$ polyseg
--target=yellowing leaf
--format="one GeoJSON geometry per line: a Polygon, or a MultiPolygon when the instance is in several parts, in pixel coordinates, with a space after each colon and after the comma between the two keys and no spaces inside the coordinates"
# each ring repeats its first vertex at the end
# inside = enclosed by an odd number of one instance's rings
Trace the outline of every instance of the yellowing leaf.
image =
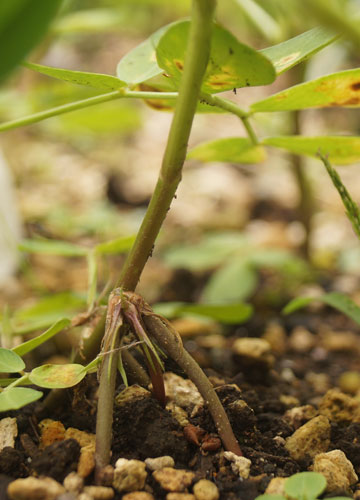
{"type": "Polygon", "coordinates": [[[265,152],[262,146],[255,146],[247,139],[234,137],[211,141],[199,145],[191,150],[188,155],[188,158],[197,159],[203,162],[209,162],[218,161],[234,163],[258,163],[264,161],[265,157],[265,152]]]}
{"type": "Polygon", "coordinates": [[[333,107],[360,107],[360,69],[353,69],[332,74],[301,84],[291,87],[270,97],[255,103],[251,107],[252,111],[257,112],[282,111],[289,111],[310,108],[333,107]]]}
{"type": "Polygon", "coordinates": [[[74,386],[82,380],[86,376],[86,371],[82,365],[76,364],[55,365],[47,364],[34,369],[29,375],[29,378],[32,383],[41,387],[48,388],[65,388],[74,386]]]}

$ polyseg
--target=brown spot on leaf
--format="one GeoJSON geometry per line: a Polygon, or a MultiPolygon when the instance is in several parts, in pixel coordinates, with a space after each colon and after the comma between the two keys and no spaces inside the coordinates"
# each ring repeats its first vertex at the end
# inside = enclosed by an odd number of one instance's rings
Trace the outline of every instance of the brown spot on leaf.
{"type": "Polygon", "coordinates": [[[351,87],[352,90],[356,91],[360,90],[360,82],[356,82],[352,84],[351,87]]]}
{"type": "Polygon", "coordinates": [[[226,82],[213,82],[215,81],[211,82],[211,86],[216,87],[222,87],[226,85],[228,85],[228,83],[226,82]]]}
{"type": "Polygon", "coordinates": [[[179,70],[182,71],[184,66],[183,67],[183,62],[179,60],[174,60],[174,63],[179,70]]]}
{"type": "Polygon", "coordinates": [[[360,103],[360,97],[358,97],[354,96],[356,97],[351,97],[351,98],[347,100],[340,104],[344,106],[357,105],[360,103]]]}

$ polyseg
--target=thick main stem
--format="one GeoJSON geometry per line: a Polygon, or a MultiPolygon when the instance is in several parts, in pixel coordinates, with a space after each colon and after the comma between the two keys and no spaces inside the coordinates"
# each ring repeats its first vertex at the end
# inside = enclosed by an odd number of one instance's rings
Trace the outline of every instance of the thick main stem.
{"type": "MultiPolygon", "coordinates": [[[[119,280],[119,286],[125,290],[131,291],[135,289],[147,260],[152,251],[156,239],[181,179],[181,173],[186,155],[188,142],[202,82],[208,62],[211,41],[212,21],[215,8],[216,0],[193,0],[191,24],[183,75],[165,152],[158,181],[145,216],[133,246],[128,256],[119,280]]],[[[113,408],[114,387],[109,387],[108,380],[109,372],[111,380],[115,380],[117,367],[117,356],[115,352],[113,356],[105,356],[104,364],[100,379],[98,408],[102,408],[100,416],[98,412],[96,432],[97,436],[96,465],[96,474],[98,478],[102,467],[110,462],[111,436],[111,427],[113,408]]]]}

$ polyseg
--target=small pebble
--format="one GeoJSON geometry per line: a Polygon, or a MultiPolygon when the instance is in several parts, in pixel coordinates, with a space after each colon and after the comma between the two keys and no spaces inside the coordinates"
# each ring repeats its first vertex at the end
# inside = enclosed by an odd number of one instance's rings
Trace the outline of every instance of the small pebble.
{"type": "Polygon", "coordinates": [[[62,422],[49,419],[44,419],[39,423],[40,435],[40,444],[39,446],[41,450],[57,442],[61,441],[65,439],[65,428],[62,422]]]}
{"type": "Polygon", "coordinates": [[[154,471],[153,476],[163,489],[167,491],[174,492],[183,492],[186,488],[190,486],[195,476],[193,472],[185,470],[167,467],[160,470],[154,471]]]}
{"type": "Polygon", "coordinates": [[[271,368],[274,363],[274,358],[271,352],[271,348],[270,343],[263,339],[249,337],[247,338],[240,338],[236,339],[232,346],[232,349],[234,353],[244,359],[247,363],[264,365],[267,368],[271,368]]]}
{"type": "Polygon", "coordinates": [[[59,483],[53,479],[48,477],[42,478],[29,477],[24,479],[18,479],[10,483],[7,491],[8,495],[11,500],[54,500],[61,494],[65,493],[65,488],[59,483]]]}
{"type": "Polygon", "coordinates": [[[296,326],[292,331],[289,338],[289,347],[295,351],[302,353],[308,352],[315,347],[317,341],[317,337],[308,330],[301,326],[296,326]]]}
{"type": "Polygon", "coordinates": [[[280,477],[275,477],[273,478],[272,478],[265,491],[266,494],[275,495],[281,495],[285,497],[285,489],[284,491],[286,478],[280,477]]]}
{"type": "Polygon", "coordinates": [[[202,479],[195,484],[193,488],[193,492],[195,496],[196,500],[218,500],[220,495],[219,496],[219,491],[216,485],[212,482],[206,479],[202,479]]]}
{"type": "Polygon", "coordinates": [[[321,474],[323,474],[327,481],[326,491],[330,493],[338,491],[349,491],[351,486],[358,481],[358,477],[351,462],[347,458],[345,454],[340,450],[333,450],[326,453],[322,453],[315,456],[312,470],[321,474]]]}
{"type": "Polygon", "coordinates": [[[83,492],[78,495],[77,500],[94,500],[92,496],[87,493],[86,493],[83,492]]]}
{"type": "Polygon", "coordinates": [[[232,452],[227,451],[224,452],[224,456],[227,460],[231,462],[231,468],[234,473],[238,475],[243,479],[247,479],[250,474],[251,460],[248,459],[242,456],[239,456],[232,452]]]}
{"type": "Polygon", "coordinates": [[[345,421],[360,422],[360,401],[342,392],[338,389],[334,388],[327,391],[327,392],[322,399],[319,406],[319,413],[328,417],[330,421],[340,422],[345,421]]]}
{"type": "Polygon", "coordinates": [[[75,428],[71,428],[66,429],[65,434],[65,439],[75,439],[79,444],[81,448],[91,445],[92,445],[94,450],[95,450],[95,441],[96,437],[95,434],[84,432],[86,431],[81,431],[75,428]]]}
{"type": "Polygon", "coordinates": [[[147,478],[147,473],[145,469],[146,466],[144,462],[137,460],[128,460],[124,458],[120,458],[116,463],[114,473],[113,486],[117,491],[121,492],[123,491],[128,492],[140,490],[144,487],[146,478],[147,478]]]}
{"type": "Polygon", "coordinates": [[[101,486],[85,486],[83,490],[84,493],[86,493],[95,500],[111,500],[114,496],[114,492],[113,488],[101,486]]]}
{"type": "Polygon", "coordinates": [[[165,467],[172,467],[172,469],[175,465],[174,459],[170,456],[161,456],[163,457],[149,458],[145,459],[145,463],[148,468],[152,471],[159,470],[165,467]]]}
{"type": "Polygon", "coordinates": [[[81,448],[77,471],[79,475],[84,478],[88,477],[94,469],[95,465],[95,452],[93,444],[91,444],[81,448]]]}
{"type": "Polygon", "coordinates": [[[76,472],[72,472],[66,476],[63,482],[65,489],[69,492],[79,493],[82,489],[84,485],[84,481],[82,477],[80,477],[76,472]]]}
{"type": "Polygon", "coordinates": [[[142,491],[136,491],[129,493],[125,494],[122,498],[122,500],[155,500],[152,494],[142,491]]]}
{"type": "Polygon", "coordinates": [[[182,408],[192,407],[200,405],[203,403],[203,399],[200,394],[198,390],[192,381],[188,379],[185,379],[175,374],[167,371],[164,375],[164,380],[167,397],[169,401],[173,401],[176,405],[182,408]]]}
{"type": "Polygon", "coordinates": [[[317,415],[317,411],[314,406],[310,405],[304,405],[302,406],[298,406],[290,409],[286,411],[283,418],[295,429],[297,429],[308,421],[315,417],[317,415]]]}
{"type": "Polygon", "coordinates": [[[2,451],[5,447],[9,447],[14,448],[15,440],[18,434],[18,431],[16,418],[7,417],[0,420],[0,451],[2,451]]]}
{"type": "Polygon", "coordinates": [[[359,391],[360,387],[360,372],[354,371],[346,371],[339,377],[338,384],[340,389],[346,393],[350,393],[350,394],[354,395],[359,391]]]}
{"type": "Polygon", "coordinates": [[[124,406],[136,401],[143,399],[145,397],[151,397],[151,392],[140,386],[135,384],[127,387],[118,394],[115,399],[115,404],[118,406],[124,406]]]}
{"type": "Polygon", "coordinates": [[[330,435],[331,429],[329,419],[322,415],[315,417],[297,429],[291,436],[287,438],[285,447],[288,451],[291,457],[295,460],[305,459],[307,457],[313,457],[319,453],[326,452],[330,444],[330,435]]]}
{"type": "Polygon", "coordinates": [[[188,493],[172,492],[166,495],[166,500],[196,500],[196,497],[192,494],[188,493]]]}

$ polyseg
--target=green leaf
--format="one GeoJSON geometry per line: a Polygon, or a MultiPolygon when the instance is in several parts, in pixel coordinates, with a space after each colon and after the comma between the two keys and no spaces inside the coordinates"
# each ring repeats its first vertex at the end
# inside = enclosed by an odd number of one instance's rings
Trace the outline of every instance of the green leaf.
{"type": "MultiPolygon", "coordinates": [[[[261,85],[271,84],[275,78],[275,71],[271,62],[264,56],[250,47],[241,43],[228,31],[217,25],[213,25],[213,31],[210,57],[202,87],[202,91],[214,93],[241,87],[261,85]]],[[[190,21],[182,21],[169,27],[158,43],[156,50],[158,64],[174,81],[177,87],[181,80],[187,47],[187,40],[189,35],[190,21]]]]}
{"type": "Polygon", "coordinates": [[[52,28],[52,32],[63,34],[64,33],[72,33],[77,32],[82,33],[107,32],[110,30],[118,30],[123,20],[123,15],[121,11],[109,8],[92,8],[88,10],[84,9],[75,11],[63,16],[53,24],[52,28]]]}
{"type": "Polygon", "coordinates": [[[196,304],[178,303],[173,303],[159,304],[153,309],[157,312],[161,311],[161,314],[165,315],[164,312],[167,312],[169,317],[187,316],[191,315],[202,316],[208,318],[227,324],[236,324],[245,322],[251,317],[253,310],[252,306],[244,303],[222,304],[196,304]]]}
{"type": "Polygon", "coordinates": [[[281,148],[296,154],[302,154],[315,157],[318,157],[319,151],[328,156],[331,161],[336,164],[350,164],[360,160],[360,137],[340,136],[306,137],[300,136],[281,136],[265,138],[261,144],[281,148]]]}
{"type": "Polygon", "coordinates": [[[47,364],[36,368],[29,374],[29,378],[32,383],[41,387],[53,389],[58,388],[66,388],[71,387],[79,383],[86,375],[86,371],[82,365],[76,364],[55,365],[47,364]]]}
{"type": "Polygon", "coordinates": [[[303,33],[295,37],[273,46],[264,49],[259,51],[272,61],[278,75],[286,71],[307,59],[333,42],[339,38],[339,35],[335,35],[321,27],[317,27],[303,33]]]}
{"type": "Polygon", "coordinates": [[[225,138],[203,143],[192,149],[188,154],[188,159],[196,159],[205,162],[213,162],[217,161],[235,163],[258,163],[265,160],[265,154],[264,149],[260,146],[254,146],[248,139],[235,137],[231,138],[225,138]]]}
{"type": "Polygon", "coordinates": [[[325,489],[327,483],[325,477],[321,474],[314,472],[300,472],[286,479],[284,489],[286,494],[290,497],[295,498],[298,500],[309,500],[316,499],[325,489]]]}
{"type": "Polygon", "coordinates": [[[66,319],[61,319],[52,326],[42,334],[30,340],[19,345],[12,349],[12,352],[16,353],[17,355],[22,356],[31,351],[51,338],[58,333],[71,324],[70,320],[66,319]]]}
{"type": "Polygon", "coordinates": [[[339,292],[333,292],[317,297],[307,297],[309,296],[298,297],[294,299],[287,304],[283,310],[283,313],[287,315],[307,306],[308,305],[313,302],[321,302],[330,306],[338,310],[343,313],[358,324],[360,324],[360,307],[351,299],[347,296],[339,292]]]}
{"type": "Polygon", "coordinates": [[[30,253],[36,253],[52,255],[72,257],[86,256],[89,251],[88,249],[74,244],[63,241],[54,240],[38,239],[24,239],[17,247],[22,251],[30,253]]]}
{"type": "Polygon", "coordinates": [[[79,294],[68,292],[64,292],[40,299],[35,305],[17,310],[13,317],[12,326],[16,334],[23,334],[38,329],[46,327],[58,321],[63,319],[65,314],[73,314],[81,309],[86,303],[85,298],[79,294]]]}
{"type": "Polygon", "coordinates": [[[25,368],[25,364],[19,355],[14,352],[10,349],[0,348],[0,373],[16,373],[21,371],[25,368]]]}
{"type": "Polygon", "coordinates": [[[164,258],[167,265],[174,268],[184,268],[196,271],[208,270],[222,264],[224,260],[235,252],[240,251],[245,251],[248,247],[248,243],[242,234],[229,232],[210,234],[203,238],[201,242],[193,244],[177,246],[172,247],[165,253],[164,258]]]}
{"type": "Polygon", "coordinates": [[[163,34],[171,24],[161,28],[154,33],[150,37],[126,54],[118,63],[116,73],[119,78],[125,82],[132,85],[144,82],[164,72],[158,65],[156,55],[156,45],[163,34]]]}
{"type": "Polygon", "coordinates": [[[1,0],[0,5],[0,47],[2,48],[0,62],[0,81],[4,79],[13,68],[23,60],[26,56],[40,41],[46,32],[49,24],[56,15],[62,0],[53,0],[44,2],[31,0],[1,0]]]}
{"type": "Polygon", "coordinates": [[[289,111],[310,108],[337,107],[360,107],[360,69],[353,69],[332,74],[304,83],[294,86],[251,105],[251,111],[256,112],[289,111]]]}
{"type": "Polygon", "coordinates": [[[36,71],[42,74],[68,82],[94,88],[105,91],[118,90],[127,84],[118,78],[110,75],[79,71],[69,70],[36,64],[28,62],[24,62],[23,65],[29,69],[36,71]]]}
{"type": "Polygon", "coordinates": [[[113,240],[98,244],[94,249],[95,252],[100,255],[118,255],[126,252],[130,250],[135,240],[135,236],[127,236],[125,237],[121,237],[113,240]]]}
{"type": "Polygon", "coordinates": [[[206,285],[202,294],[202,302],[209,304],[233,303],[242,301],[246,299],[255,291],[258,281],[257,273],[254,267],[242,259],[233,259],[215,272],[206,285]]]}
{"type": "Polygon", "coordinates": [[[16,410],[41,398],[43,394],[42,392],[32,389],[28,388],[16,387],[12,387],[4,390],[0,394],[0,411],[4,412],[11,410],[16,410]]]}

